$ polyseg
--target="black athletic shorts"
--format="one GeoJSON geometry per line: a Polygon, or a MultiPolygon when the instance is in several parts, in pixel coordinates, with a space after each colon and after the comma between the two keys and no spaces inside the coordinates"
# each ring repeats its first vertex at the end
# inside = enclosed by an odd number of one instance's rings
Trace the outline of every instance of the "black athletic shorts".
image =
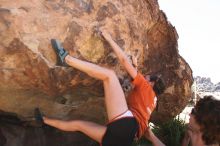
{"type": "Polygon", "coordinates": [[[134,140],[136,134],[138,130],[138,124],[135,118],[133,117],[123,117],[125,118],[118,119],[108,124],[107,127],[106,133],[104,135],[102,141],[101,146],[131,146],[134,140]]]}

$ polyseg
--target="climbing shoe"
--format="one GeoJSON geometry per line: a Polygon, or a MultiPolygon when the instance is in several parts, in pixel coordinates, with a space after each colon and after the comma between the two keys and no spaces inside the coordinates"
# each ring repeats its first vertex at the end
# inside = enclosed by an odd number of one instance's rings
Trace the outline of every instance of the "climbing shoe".
{"type": "Polygon", "coordinates": [[[52,46],[56,53],[59,61],[59,64],[62,66],[69,66],[65,61],[65,57],[69,54],[68,51],[67,51],[64,49],[59,41],[55,39],[51,39],[51,42],[52,46]]]}
{"type": "Polygon", "coordinates": [[[35,108],[34,113],[35,120],[37,124],[37,125],[41,125],[41,127],[44,123],[43,119],[42,114],[39,108],[35,108]]]}

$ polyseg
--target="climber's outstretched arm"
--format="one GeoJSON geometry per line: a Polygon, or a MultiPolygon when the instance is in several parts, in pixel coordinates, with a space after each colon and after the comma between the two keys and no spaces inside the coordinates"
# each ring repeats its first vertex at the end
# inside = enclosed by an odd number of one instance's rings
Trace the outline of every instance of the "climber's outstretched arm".
{"type": "Polygon", "coordinates": [[[137,74],[137,70],[136,69],[130,62],[128,58],[124,52],[122,50],[114,41],[108,32],[107,32],[103,29],[101,29],[102,34],[103,36],[106,40],[111,46],[119,59],[120,62],[125,68],[129,74],[133,79],[135,78],[137,74]]]}
{"type": "Polygon", "coordinates": [[[150,141],[152,142],[153,146],[165,146],[165,144],[161,142],[159,138],[156,136],[154,134],[150,128],[148,127],[145,132],[144,137],[150,141]]]}

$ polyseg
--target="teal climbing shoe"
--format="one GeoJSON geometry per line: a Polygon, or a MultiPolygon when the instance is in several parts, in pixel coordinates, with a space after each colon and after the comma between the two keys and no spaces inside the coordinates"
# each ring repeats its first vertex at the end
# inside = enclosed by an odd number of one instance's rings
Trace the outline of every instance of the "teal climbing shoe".
{"type": "Polygon", "coordinates": [[[59,61],[59,65],[64,66],[69,66],[65,61],[65,57],[69,54],[68,51],[67,51],[64,49],[59,41],[55,39],[51,39],[51,42],[52,46],[54,49],[57,55],[59,61]]]}
{"type": "Polygon", "coordinates": [[[38,125],[42,126],[44,123],[43,119],[42,114],[39,108],[35,108],[34,110],[34,114],[35,120],[36,121],[38,125]]]}

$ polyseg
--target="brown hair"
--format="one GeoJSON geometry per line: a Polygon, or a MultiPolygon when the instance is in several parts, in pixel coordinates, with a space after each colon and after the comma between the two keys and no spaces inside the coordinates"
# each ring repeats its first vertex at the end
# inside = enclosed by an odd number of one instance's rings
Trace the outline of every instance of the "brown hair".
{"type": "Polygon", "coordinates": [[[195,106],[194,111],[192,114],[195,116],[196,122],[200,125],[200,129],[202,133],[202,138],[206,145],[220,143],[220,101],[213,98],[215,97],[211,96],[204,96],[204,98],[199,100],[195,106]]]}
{"type": "Polygon", "coordinates": [[[156,94],[157,95],[158,95],[162,94],[165,90],[165,86],[164,82],[159,76],[155,75],[150,75],[150,82],[154,82],[154,84],[153,89],[156,94]]]}

